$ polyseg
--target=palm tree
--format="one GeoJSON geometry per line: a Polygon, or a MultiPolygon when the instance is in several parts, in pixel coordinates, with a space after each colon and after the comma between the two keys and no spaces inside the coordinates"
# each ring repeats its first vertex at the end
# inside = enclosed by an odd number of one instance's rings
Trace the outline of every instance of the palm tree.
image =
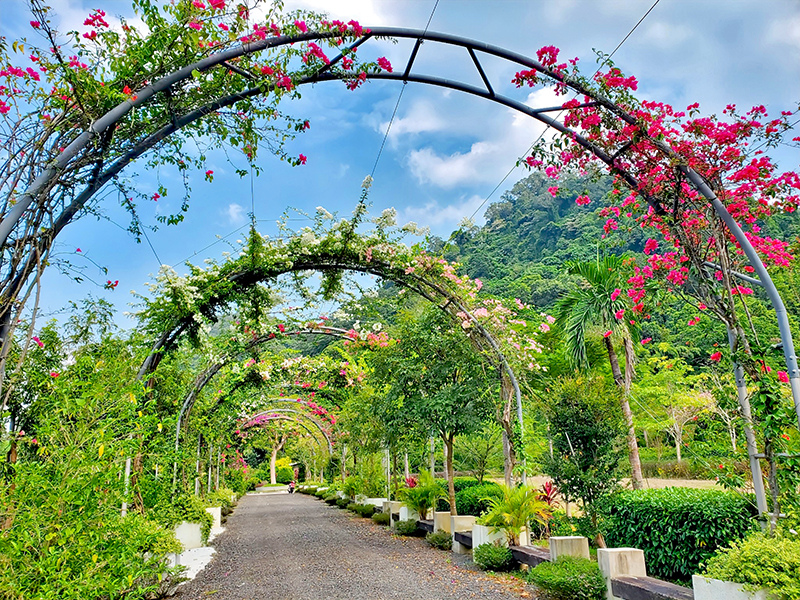
{"type": "Polygon", "coordinates": [[[489,510],[485,517],[485,522],[495,530],[501,530],[505,532],[509,546],[519,545],[521,536],[523,531],[530,531],[530,522],[535,521],[540,524],[545,524],[552,515],[551,507],[539,498],[539,494],[536,489],[529,487],[510,487],[502,484],[502,497],[488,497],[489,510]]]}
{"type": "Polygon", "coordinates": [[[587,331],[595,332],[602,337],[615,383],[620,390],[620,402],[628,433],[627,437],[629,458],[631,466],[631,481],[634,489],[641,489],[643,485],[640,456],[628,397],[633,376],[635,359],[633,342],[638,336],[638,324],[632,314],[629,299],[621,290],[626,286],[623,274],[624,258],[617,256],[606,256],[595,261],[566,263],[568,272],[583,278],[583,283],[560,298],[556,306],[556,322],[566,334],[567,354],[578,367],[588,367],[586,347],[587,331]],[[625,360],[624,374],[621,369],[614,342],[620,340],[625,360]]]}

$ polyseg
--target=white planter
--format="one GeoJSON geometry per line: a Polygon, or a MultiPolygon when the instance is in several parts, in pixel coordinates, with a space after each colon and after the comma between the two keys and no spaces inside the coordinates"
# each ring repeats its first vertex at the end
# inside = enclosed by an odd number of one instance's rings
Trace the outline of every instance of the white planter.
{"type": "Polygon", "coordinates": [[[434,522],[434,532],[441,530],[451,534],[451,515],[449,511],[435,511],[433,520],[434,522]]]}
{"type": "Polygon", "coordinates": [[[202,538],[202,528],[201,524],[184,521],[175,526],[175,535],[177,539],[182,545],[184,550],[186,550],[203,547],[202,538]]]}
{"type": "Polygon", "coordinates": [[[212,515],[213,520],[212,525],[212,529],[217,529],[221,528],[221,524],[222,508],[220,507],[208,507],[204,510],[212,515]]]}
{"type": "Polygon", "coordinates": [[[388,500],[385,498],[364,498],[362,504],[369,505],[376,507],[376,509],[381,509],[384,502],[388,500]]]}
{"type": "Polygon", "coordinates": [[[714,579],[704,577],[700,575],[693,575],[692,582],[695,600],[716,600],[720,599],[729,600],[768,600],[775,597],[766,590],[761,590],[750,592],[742,589],[743,584],[736,583],[714,579]]]}
{"type": "Polygon", "coordinates": [[[550,560],[554,562],[561,556],[569,556],[590,559],[588,539],[582,536],[555,536],[549,538],[550,560]]]}
{"type": "Polygon", "coordinates": [[[401,521],[406,520],[415,520],[415,521],[420,519],[418,512],[408,508],[404,503],[399,510],[399,518],[401,521]]]}
{"type": "Polygon", "coordinates": [[[503,546],[507,546],[507,539],[503,531],[492,532],[492,528],[488,526],[475,524],[472,529],[473,543],[473,549],[484,544],[493,544],[496,542],[503,546]]]}

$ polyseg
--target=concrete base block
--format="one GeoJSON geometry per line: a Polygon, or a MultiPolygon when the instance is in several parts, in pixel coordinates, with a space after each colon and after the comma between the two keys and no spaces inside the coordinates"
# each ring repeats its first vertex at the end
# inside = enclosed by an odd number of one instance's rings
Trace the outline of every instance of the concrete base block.
{"type": "Polygon", "coordinates": [[[475,524],[472,529],[473,543],[473,549],[483,544],[492,543],[492,544],[497,543],[503,546],[508,546],[506,535],[501,531],[492,532],[492,528],[488,526],[475,524]]]}
{"type": "Polygon", "coordinates": [[[472,555],[472,548],[463,545],[457,541],[453,540],[452,547],[452,552],[457,554],[468,555],[472,555]]]}
{"type": "Polygon", "coordinates": [[[472,550],[471,547],[464,546],[455,540],[454,533],[459,532],[471,532],[474,525],[476,517],[469,515],[459,515],[455,516],[451,515],[450,520],[450,532],[453,540],[452,545],[452,551],[458,554],[471,554],[472,550]]]}
{"type": "Polygon", "coordinates": [[[742,589],[742,584],[708,578],[698,575],[693,575],[692,582],[695,600],[716,600],[720,599],[731,600],[768,600],[775,596],[771,596],[767,590],[761,590],[750,592],[742,589]]]}
{"type": "Polygon", "coordinates": [[[202,538],[202,528],[200,524],[184,521],[175,526],[175,536],[182,545],[184,550],[186,550],[203,547],[202,538]]]}
{"type": "Polygon", "coordinates": [[[399,518],[401,521],[406,520],[419,520],[420,516],[417,511],[415,511],[409,508],[404,504],[400,508],[399,514],[399,518]]]}
{"type": "Polygon", "coordinates": [[[520,534],[519,541],[519,546],[529,546],[531,540],[530,533],[527,528],[523,528],[520,534]]]}
{"type": "Polygon", "coordinates": [[[616,598],[612,593],[611,584],[611,579],[621,576],[647,577],[643,551],[635,548],[599,548],[597,554],[598,566],[605,577],[607,582],[607,599],[612,600],[616,598]]]}
{"type": "Polygon", "coordinates": [[[450,529],[451,525],[450,518],[451,520],[451,515],[449,511],[434,511],[434,532],[442,530],[448,533],[452,533],[450,529]]]}
{"type": "Polygon", "coordinates": [[[385,498],[364,498],[362,504],[370,505],[374,506],[378,509],[381,509],[383,507],[383,503],[388,500],[385,498]]]}
{"type": "Polygon", "coordinates": [[[568,556],[579,557],[588,559],[590,558],[588,538],[581,536],[557,536],[549,538],[549,546],[551,561],[556,561],[559,556],[568,556]]]}
{"type": "Polygon", "coordinates": [[[343,491],[339,490],[335,492],[338,498],[342,499],[347,497],[345,493],[343,491]]]}
{"type": "Polygon", "coordinates": [[[398,501],[390,501],[389,503],[388,501],[389,509],[389,514],[399,514],[400,510],[403,505],[403,503],[398,501]]]}
{"type": "Polygon", "coordinates": [[[212,529],[221,528],[221,524],[222,508],[220,507],[208,507],[204,510],[212,515],[213,521],[212,525],[212,529]]]}

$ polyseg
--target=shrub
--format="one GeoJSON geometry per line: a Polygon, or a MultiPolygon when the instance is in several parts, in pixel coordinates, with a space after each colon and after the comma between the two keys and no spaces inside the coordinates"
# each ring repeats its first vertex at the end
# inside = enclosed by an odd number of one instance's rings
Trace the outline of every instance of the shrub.
{"type": "Polygon", "coordinates": [[[431,517],[428,513],[430,509],[434,507],[439,499],[446,498],[447,494],[435,480],[427,473],[422,473],[419,480],[415,486],[401,489],[399,493],[401,498],[411,510],[415,511],[419,514],[421,519],[427,519],[431,517]]]}
{"type": "Polygon", "coordinates": [[[427,533],[425,537],[426,541],[433,547],[443,550],[451,550],[452,546],[452,538],[450,534],[443,530],[437,530],[439,531],[427,533]]]}
{"type": "Polygon", "coordinates": [[[758,532],[741,541],[732,543],[730,547],[721,550],[707,562],[704,574],[709,577],[744,584],[747,590],[766,588],[774,592],[782,598],[796,599],[800,598],[800,539],[770,538],[758,532]]]}
{"type": "Polygon", "coordinates": [[[473,549],[473,560],[482,570],[499,571],[506,571],[511,569],[514,561],[512,553],[510,549],[504,546],[489,543],[482,544],[473,549]]]}
{"type": "Polygon", "coordinates": [[[234,491],[228,488],[220,487],[219,489],[211,493],[206,496],[206,505],[210,507],[216,506],[220,506],[223,517],[224,516],[229,515],[236,503],[236,495],[234,491]]]}
{"type": "Polygon", "coordinates": [[[400,535],[409,536],[415,536],[419,534],[416,520],[411,519],[407,520],[401,520],[396,522],[395,527],[395,532],[400,535]]]}
{"type": "Polygon", "coordinates": [[[328,504],[330,505],[334,505],[336,504],[338,499],[338,495],[335,493],[331,494],[329,494],[324,497],[324,501],[328,504]]]}
{"type": "Polygon", "coordinates": [[[302,493],[309,495],[315,495],[317,490],[317,488],[312,486],[313,487],[308,487],[299,491],[302,493]]]}
{"type": "Polygon", "coordinates": [[[291,464],[291,459],[287,457],[276,460],[276,482],[282,484],[287,484],[294,480],[294,470],[291,464]]]}
{"type": "Polygon", "coordinates": [[[755,509],[751,500],[737,493],[717,490],[705,490],[685,488],[660,489],[625,491],[611,498],[607,509],[609,513],[608,540],[610,547],[633,547],[643,549],[649,573],[656,577],[672,580],[687,581],[698,571],[699,565],[707,560],[721,548],[742,537],[754,526],[755,509]]]}
{"type": "Polygon", "coordinates": [[[356,513],[360,512],[359,511],[359,505],[355,503],[351,502],[346,505],[346,509],[351,512],[356,513]]]}
{"type": "Polygon", "coordinates": [[[389,525],[391,521],[391,517],[388,513],[376,512],[371,517],[374,522],[379,525],[389,525]]]}
{"type": "Polygon", "coordinates": [[[518,545],[522,532],[532,521],[544,524],[550,516],[551,510],[549,506],[538,498],[538,494],[535,489],[528,487],[522,487],[510,488],[502,485],[500,498],[490,498],[490,509],[485,519],[486,524],[502,529],[507,537],[509,545],[518,545]]]}
{"type": "Polygon", "coordinates": [[[202,539],[203,545],[207,544],[208,538],[213,522],[213,518],[210,513],[205,511],[205,504],[199,497],[192,495],[179,495],[174,498],[171,505],[160,507],[155,514],[155,519],[166,527],[171,528],[183,521],[201,524],[202,539]]]}
{"type": "Polygon", "coordinates": [[[343,509],[347,507],[350,503],[350,502],[349,498],[345,497],[343,498],[337,498],[336,503],[338,507],[343,509]]]}
{"type": "Polygon", "coordinates": [[[365,518],[371,518],[375,511],[375,506],[368,504],[359,504],[357,510],[358,514],[365,518]]]}
{"type": "MultiPolygon", "coordinates": [[[[458,508],[458,494],[463,491],[471,488],[481,486],[480,482],[475,477],[454,477],[454,490],[456,494],[456,503],[458,508]]],[[[447,499],[448,493],[448,484],[446,479],[439,479],[435,481],[443,491],[443,495],[439,497],[436,506],[436,511],[449,511],[450,509],[447,499]]],[[[457,508],[458,514],[474,514],[472,513],[462,513],[461,509],[457,508]]],[[[486,485],[495,485],[493,484],[483,484],[486,485]]]]}
{"type": "Polygon", "coordinates": [[[459,515],[470,515],[479,516],[489,510],[491,498],[502,498],[502,488],[498,485],[494,483],[489,483],[483,485],[471,486],[463,489],[456,494],[456,508],[459,515]]]}
{"type": "Polygon", "coordinates": [[[314,493],[315,496],[319,498],[323,498],[328,494],[328,490],[323,488],[319,488],[321,489],[317,489],[314,493]]]}
{"type": "Polygon", "coordinates": [[[589,559],[565,556],[553,562],[544,562],[529,571],[528,581],[546,592],[550,600],[603,600],[606,595],[606,584],[597,564],[589,559]]]}

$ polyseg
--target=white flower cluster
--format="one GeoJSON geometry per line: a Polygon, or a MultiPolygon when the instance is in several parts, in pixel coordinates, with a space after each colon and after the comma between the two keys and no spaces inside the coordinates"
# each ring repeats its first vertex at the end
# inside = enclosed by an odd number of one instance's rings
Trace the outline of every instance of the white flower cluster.
{"type": "Polygon", "coordinates": [[[430,234],[430,229],[427,227],[419,227],[416,222],[410,221],[412,222],[407,223],[401,227],[401,231],[413,235],[424,237],[430,234]]]}

